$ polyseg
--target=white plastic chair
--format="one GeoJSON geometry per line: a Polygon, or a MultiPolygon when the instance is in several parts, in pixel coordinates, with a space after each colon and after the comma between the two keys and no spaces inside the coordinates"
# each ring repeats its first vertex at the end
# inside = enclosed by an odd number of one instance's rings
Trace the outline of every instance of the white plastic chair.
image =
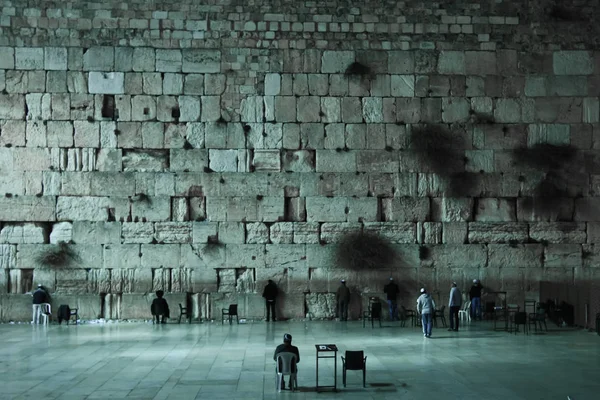
{"type": "Polygon", "coordinates": [[[459,310],[458,316],[460,321],[466,321],[470,322],[471,320],[470,310],[471,306],[471,301],[467,301],[469,302],[466,302],[463,308],[464,309],[459,310]]]}
{"type": "Polygon", "coordinates": [[[296,367],[297,359],[295,354],[290,352],[282,352],[277,355],[277,363],[276,370],[277,374],[276,387],[278,392],[282,391],[281,390],[281,386],[282,380],[285,375],[289,376],[290,381],[290,385],[292,390],[296,390],[298,386],[297,383],[297,371],[296,367]]]}
{"type": "Polygon", "coordinates": [[[41,306],[41,316],[43,320],[42,323],[44,325],[48,325],[48,322],[51,315],[51,305],[48,303],[42,303],[41,306]]]}

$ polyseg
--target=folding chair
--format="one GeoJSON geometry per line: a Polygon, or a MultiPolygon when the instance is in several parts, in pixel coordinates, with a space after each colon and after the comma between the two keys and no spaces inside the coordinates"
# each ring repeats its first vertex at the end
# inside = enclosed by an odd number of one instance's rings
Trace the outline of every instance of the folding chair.
{"type": "Polygon", "coordinates": [[[362,351],[345,351],[345,357],[341,356],[343,367],[343,382],[344,388],[346,385],[346,370],[363,370],[363,387],[366,387],[366,362],[367,356],[363,357],[365,353],[362,351]]]}
{"type": "Polygon", "coordinates": [[[229,324],[232,324],[232,317],[235,316],[236,320],[236,321],[239,325],[238,310],[238,305],[236,304],[232,304],[230,305],[229,305],[228,309],[222,309],[222,325],[225,318],[227,315],[229,322],[229,324]]]}

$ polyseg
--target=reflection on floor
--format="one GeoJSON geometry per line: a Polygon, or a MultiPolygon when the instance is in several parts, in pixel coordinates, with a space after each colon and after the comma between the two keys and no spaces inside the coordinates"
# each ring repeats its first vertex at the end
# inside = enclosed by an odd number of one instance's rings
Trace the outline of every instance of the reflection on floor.
{"type": "MultiPolygon", "coordinates": [[[[383,328],[363,328],[361,322],[260,322],[236,325],[213,323],[155,325],[126,323],[97,325],[59,326],[0,325],[0,399],[104,399],[127,398],[150,399],[269,399],[282,398],[305,399],[471,399],[486,400],[553,399],[566,400],[568,395],[574,400],[599,399],[600,393],[600,337],[593,333],[555,328],[543,336],[494,332],[488,323],[474,323],[457,333],[435,328],[432,339],[425,339],[418,328],[402,328],[396,323],[385,323],[383,328]],[[276,393],[273,351],[286,332],[293,334],[293,343],[300,348],[299,391],[276,393]],[[316,343],[334,343],[338,346],[338,392],[315,394],[315,347],[316,343]],[[367,388],[363,389],[361,372],[349,371],[347,389],[341,385],[341,364],[339,357],[344,350],[362,350],[367,354],[367,388]]],[[[333,384],[333,361],[328,360],[320,362],[320,384],[333,384]]]]}

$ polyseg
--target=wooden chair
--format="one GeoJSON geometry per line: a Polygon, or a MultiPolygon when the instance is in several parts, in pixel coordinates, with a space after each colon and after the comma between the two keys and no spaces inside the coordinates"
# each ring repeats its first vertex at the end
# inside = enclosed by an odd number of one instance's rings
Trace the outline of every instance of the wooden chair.
{"type": "Polygon", "coordinates": [[[225,318],[226,316],[229,321],[230,326],[232,323],[232,317],[235,316],[236,320],[236,321],[239,325],[238,310],[238,305],[236,304],[232,304],[226,309],[222,309],[222,325],[225,318]]]}

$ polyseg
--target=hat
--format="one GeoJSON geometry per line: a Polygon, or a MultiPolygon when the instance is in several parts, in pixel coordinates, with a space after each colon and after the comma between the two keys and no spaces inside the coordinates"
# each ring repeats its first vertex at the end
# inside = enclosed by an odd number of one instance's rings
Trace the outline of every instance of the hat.
{"type": "Polygon", "coordinates": [[[393,281],[393,277],[390,277],[389,280],[392,281],[393,281]]]}
{"type": "Polygon", "coordinates": [[[457,283],[456,282],[452,282],[452,286],[456,287],[457,285],[457,283]]]}
{"type": "Polygon", "coordinates": [[[37,287],[40,288],[42,287],[42,284],[38,284],[37,287]]]}
{"type": "Polygon", "coordinates": [[[421,293],[425,293],[426,292],[425,288],[421,288],[420,291],[421,293]]]}
{"type": "Polygon", "coordinates": [[[475,279],[474,278],[473,283],[478,283],[478,281],[479,280],[475,279]]]}
{"type": "Polygon", "coordinates": [[[345,279],[342,279],[341,282],[344,283],[346,282],[345,279]]]}
{"type": "Polygon", "coordinates": [[[292,340],[292,335],[288,333],[286,333],[285,335],[284,333],[283,341],[286,342],[291,342],[292,340]]]}

